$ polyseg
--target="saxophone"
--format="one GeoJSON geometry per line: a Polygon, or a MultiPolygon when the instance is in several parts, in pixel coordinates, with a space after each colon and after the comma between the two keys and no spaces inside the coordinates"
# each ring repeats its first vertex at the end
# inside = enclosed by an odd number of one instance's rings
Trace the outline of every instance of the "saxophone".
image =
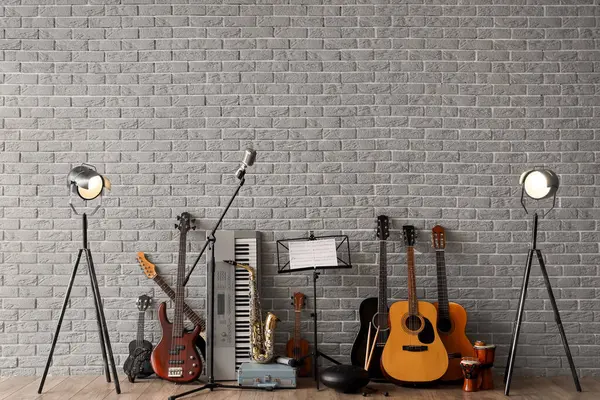
{"type": "Polygon", "coordinates": [[[257,289],[256,274],[255,269],[248,265],[229,260],[224,261],[237,267],[246,269],[249,273],[250,309],[250,336],[251,356],[252,360],[258,363],[268,363],[273,359],[274,353],[274,332],[278,318],[272,313],[268,311],[264,324],[262,320],[262,311],[259,297],[257,289]]]}

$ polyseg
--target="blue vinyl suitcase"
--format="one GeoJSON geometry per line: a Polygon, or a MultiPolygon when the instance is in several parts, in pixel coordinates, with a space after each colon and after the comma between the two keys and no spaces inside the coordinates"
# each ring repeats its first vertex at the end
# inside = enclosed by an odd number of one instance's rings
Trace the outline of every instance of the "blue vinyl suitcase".
{"type": "Polygon", "coordinates": [[[276,363],[262,364],[250,362],[248,363],[242,363],[237,372],[238,384],[242,386],[248,386],[272,388],[296,388],[296,371],[293,367],[276,363]]]}

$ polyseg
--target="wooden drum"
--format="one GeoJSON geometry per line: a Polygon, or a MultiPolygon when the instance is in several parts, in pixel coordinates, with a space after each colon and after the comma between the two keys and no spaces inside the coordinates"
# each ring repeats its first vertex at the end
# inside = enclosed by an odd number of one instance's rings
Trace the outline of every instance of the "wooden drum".
{"type": "Polygon", "coordinates": [[[474,392],[478,390],[478,385],[479,373],[481,365],[480,361],[476,358],[472,357],[462,357],[460,364],[464,378],[463,391],[468,392],[474,392]]]}
{"type": "Polygon", "coordinates": [[[481,380],[479,386],[479,390],[489,390],[494,388],[493,377],[492,369],[495,357],[495,353],[496,345],[489,345],[482,341],[476,341],[474,347],[475,354],[481,365],[481,380]]]}

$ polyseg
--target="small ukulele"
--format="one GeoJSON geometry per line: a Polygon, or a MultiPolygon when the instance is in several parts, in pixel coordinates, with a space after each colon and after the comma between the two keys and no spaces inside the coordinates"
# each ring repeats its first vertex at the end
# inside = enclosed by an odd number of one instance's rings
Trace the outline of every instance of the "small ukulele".
{"type": "Polygon", "coordinates": [[[436,252],[437,279],[438,289],[438,302],[433,304],[438,311],[437,330],[448,354],[449,364],[448,369],[445,374],[441,377],[441,381],[455,381],[463,379],[463,375],[460,363],[462,357],[475,357],[473,346],[465,334],[465,329],[467,321],[467,313],[463,307],[456,303],[448,301],[448,294],[446,274],[445,259],[446,235],[443,227],[436,225],[432,230],[432,244],[436,252]]]}
{"type": "Polygon", "coordinates": [[[385,345],[381,359],[381,365],[384,373],[388,379],[396,383],[403,382],[417,383],[434,381],[442,377],[448,368],[448,356],[445,348],[437,332],[437,311],[431,303],[417,300],[414,257],[415,231],[414,226],[408,225],[403,227],[404,239],[407,250],[408,282],[408,301],[397,301],[389,308],[390,335],[385,345]]]}
{"type": "Polygon", "coordinates": [[[137,332],[137,338],[129,343],[129,355],[124,364],[123,369],[128,378],[129,382],[133,383],[136,378],[145,378],[155,373],[150,363],[150,358],[153,346],[150,342],[144,339],[145,312],[151,304],[152,300],[148,295],[142,295],[135,301],[139,312],[137,332]]]}
{"type": "Polygon", "coordinates": [[[301,312],[305,305],[306,296],[302,293],[294,293],[293,300],[295,315],[295,326],[293,338],[287,342],[286,351],[288,357],[296,359],[296,360],[301,359],[304,361],[298,371],[298,375],[302,377],[311,376],[312,367],[311,358],[309,357],[303,358],[309,354],[309,345],[308,341],[301,337],[301,312]]]}

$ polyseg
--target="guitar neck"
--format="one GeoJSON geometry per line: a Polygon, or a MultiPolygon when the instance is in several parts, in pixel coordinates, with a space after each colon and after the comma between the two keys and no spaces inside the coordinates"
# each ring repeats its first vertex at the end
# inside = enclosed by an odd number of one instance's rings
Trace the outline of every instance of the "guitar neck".
{"type": "Polygon", "coordinates": [[[186,243],[186,231],[184,228],[180,233],[179,256],[178,262],[177,277],[175,300],[175,307],[173,327],[174,337],[179,337],[183,336],[184,329],[183,320],[184,289],[183,283],[185,276],[186,243]]]}
{"type": "Polygon", "coordinates": [[[407,255],[408,277],[408,290],[409,312],[412,315],[418,315],[418,301],[416,291],[416,279],[414,259],[414,246],[407,246],[407,255]]]}
{"type": "Polygon", "coordinates": [[[379,289],[378,298],[378,311],[381,316],[387,313],[387,249],[385,240],[380,240],[379,274],[379,281],[378,285],[379,289]]]}
{"type": "Polygon", "coordinates": [[[139,346],[141,345],[144,339],[144,327],[145,321],[144,317],[145,313],[144,311],[139,311],[138,320],[137,332],[137,336],[136,340],[139,346]]]}
{"type": "Polygon", "coordinates": [[[438,303],[438,312],[440,318],[448,318],[449,314],[449,305],[447,283],[446,271],[445,262],[445,252],[442,248],[436,251],[437,281],[438,303]]]}
{"type": "Polygon", "coordinates": [[[295,320],[294,339],[294,343],[296,344],[300,338],[301,336],[301,326],[300,328],[301,320],[301,311],[297,310],[299,311],[295,311],[295,320]]]}
{"type": "MultiPolygon", "coordinates": [[[[205,324],[203,319],[184,302],[183,309],[186,316],[196,325],[200,325],[203,332],[205,329],[205,324]]],[[[153,279],[154,281],[163,291],[171,300],[175,301],[176,294],[166,282],[163,277],[157,274],[153,279]]]]}

